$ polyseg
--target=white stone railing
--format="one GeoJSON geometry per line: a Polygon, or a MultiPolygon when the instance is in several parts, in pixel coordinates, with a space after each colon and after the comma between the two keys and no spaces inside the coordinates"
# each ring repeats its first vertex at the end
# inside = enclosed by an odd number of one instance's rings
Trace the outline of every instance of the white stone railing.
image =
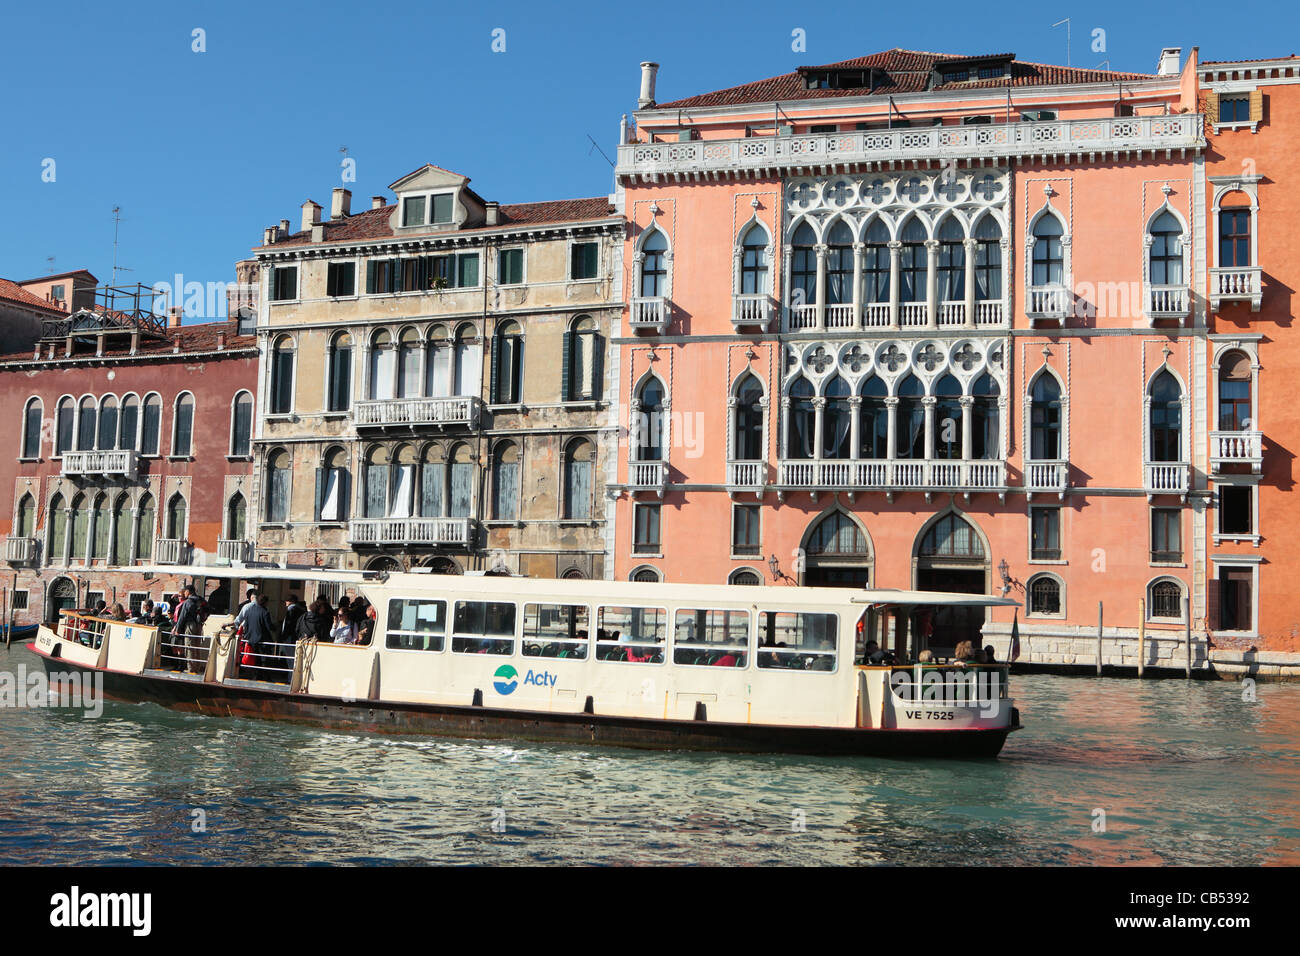
{"type": "Polygon", "coordinates": [[[796,331],[816,328],[816,320],[817,307],[815,303],[806,304],[795,305],[790,308],[790,331],[796,331]]]}
{"type": "Polygon", "coordinates": [[[1024,486],[1029,493],[1041,492],[1062,494],[1066,488],[1069,463],[1059,460],[1053,461],[1029,461],[1024,464],[1024,486]]]}
{"type": "Polygon", "coordinates": [[[778,485],[792,489],[827,490],[929,490],[944,489],[967,490],[1005,490],[1005,463],[1001,461],[975,460],[824,460],[803,461],[786,460],[779,463],[778,485]]]}
{"type": "Polygon", "coordinates": [[[727,461],[727,485],[731,487],[756,488],[761,487],[765,484],[766,472],[766,463],[762,461],[727,461]]]}
{"type": "Polygon", "coordinates": [[[770,324],[773,312],[771,297],[766,294],[745,294],[734,296],[732,324],[738,329],[742,326],[760,326],[765,332],[770,324]]]}
{"type": "Polygon", "coordinates": [[[6,561],[12,564],[30,564],[36,561],[38,545],[37,539],[33,537],[10,536],[6,538],[5,543],[4,556],[6,561]]]}
{"type": "Polygon", "coordinates": [[[355,519],[349,522],[349,540],[354,544],[389,545],[469,545],[471,533],[471,519],[463,517],[457,518],[433,517],[413,517],[409,518],[355,519]]]}
{"type": "Polygon", "coordinates": [[[868,328],[888,328],[891,323],[891,308],[889,302],[873,302],[863,304],[863,318],[864,326],[868,328]]]}
{"type": "Polygon", "coordinates": [[[756,171],[776,172],[782,169],[864,162],[932,161],[953,158],[988,158],[998,160],[1019,157],[1071,154],[1102,157],[1117,151],[1141,150],[1194,149],[1204,146],[1203,116],[1197,112],[1170,116],[1110,117],[1028,123],[1020,122],[904,129],[697,140],[687,142],[637,143],[619,146],[616,176],[627,178],[756,171]]]}
{"type": "Polygon", "coordinates": [[[1069,299],[1069,290],[1060,286],[1048,286],[1036,287],[1030,286],[1027,291],[1026,315],[1031,318],[1063,319],[1066,315],[1069,299]]]}
{"type": "Polygon", "coordinates": [[[1212,467],[1234,464],[1247,464],[1252,466],[1253,470],[1258,471],[1262,462],[1262,433],[1254,430],[1247,431],[1210,431],[1210,458],[1212,467]]]}
{"type": "Polygon", "coordinates": [[[658,461],[631,461],[628,465],[628,485],[630,489],[637,490],[651,489],[660,490],[667,484],[668,463],[659,459],[658,461]]]}
{"type": "Polygon", "coordinates": [[[633,330],[651,328],[661,334],[667,330],[670,311],[666,299],[662,297],[634,297],[631,302],[629,313],[629,325],[633,330]]]}
{"type": "Polygon", "coordinates": [[[1148,285],[1146,289],[1145,310],[1148,318],[1185,318],[1190,312],[1190,288],[1185,285],[1148,285]]]}
{"type": "Polygon", "coordinates": [[[1172,494],[1185,495],[1189,488],[1190,468],[1187,463],[1163,463],[1146,462],[1144,466],[1144,487],[1148,495],[1161,494],[1172,494]]]}
{"type": "Polygon", "coordinates": [[[1217,309],[1221,301],[1250,301],[1253,311],[1258,311],[1262,297],[1262,272],[1260,267],[1250,267],[1210,268],[1209,273],[1209,283],[1211,307],[1217,309]]]}
{"type": "Polygon", "coordinates": [[[358,401],[352,407],[353,424],[360,427],[411,426],[427,425],[476,427],[478,423],[482,404],[481,399],[476,396],[456,396],[435,398],[401,398],[358,401]]]}
{"type": "Polygon", "coordinates": [[[825,308],[825,321],[827,329],[842,329],[855,327],[854,305],[850,303],[844,303],[828,304],[825,308]]]}
{"type": "Polygon", "coordinates": [[[82,451],[63,451],[61,473],[66,476],[92,475],[136,477],[138,466],[138,454],[134,449],[120,450],[82,451]]]}
{"type": "Polygon", "coordinates": [[[908,328],[924,327],[929,325],[929,313],[928,302],[899,302],[899,322],[901,327],[908,328]]]}
{"type": "Polygon", "coordinates": [[[976,301],[976,325],[981,327],[988,326],[1003,325],[1005,318],[1003,304],[1001,300],[976,301]]]}
{"type": "Polygon", "coordinates": [[[233,563],[245,563],[251,559],[253,547],[251,541],[243,540],[218,539],[218,558],[233,563]]]}
{"type": "Polygon", "coordinates": [[[939,303],[938,327],[960,327],[965,325],[966,321],[965,301],[943,301],[939,303]]]}
{"type": "Polygon", "coordinates": [[[187,541],[180,539],[158,538],[155,542],[155,563],[162,565],[170,565],[187,564],[189,560],[189,547],[187,541]]]}

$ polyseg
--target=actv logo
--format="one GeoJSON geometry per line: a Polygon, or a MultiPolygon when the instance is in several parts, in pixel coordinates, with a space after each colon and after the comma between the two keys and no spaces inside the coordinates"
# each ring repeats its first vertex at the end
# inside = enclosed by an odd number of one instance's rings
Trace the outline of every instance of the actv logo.
{"type": "Polygon", "coordinates": [[[514,692],[518,685],[518,671],[512,666],[507,664],[500,667],[494,672],[494,688],[500,695],[508,695],[514,692]]]}

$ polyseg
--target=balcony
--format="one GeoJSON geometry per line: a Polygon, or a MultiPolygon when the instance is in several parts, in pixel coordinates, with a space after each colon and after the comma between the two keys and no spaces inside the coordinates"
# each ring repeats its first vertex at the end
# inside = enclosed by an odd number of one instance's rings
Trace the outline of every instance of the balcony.
{"type": "Polygon", "coordinates": [[[1144,466],[1144,488],[1149,498],[1164,494],[1175,494],[1185,498],[1189,489],[1190,467],[1188,463],[1157,462],[1146,462],[1144,466]]]}
{"type": "Polygon", "coordinates": [[[414,517],[410,518],[354,519],[349,524],[349,541],[355,545],[396,545],[400,546],[419,545],[431,546],[442,545],[468,547],[471,541],[472,529],[472,518],[414,517]]]}
{"type": "Polygon", "coordinates": [[[134,479],[137,475],[139,454],[133,450],[78,451],[63,451],[61,471],[62,476],[99,477],[114,477],[118,476],[134,479]]]}
{"type": "Polygon", "coordinates": [[[950,159],[987,159],[1000,164],[1022,157],[1051,162],[1057,157],[1070,157],[1078,161],[1112,161],[1115,155],[1139,151],[1199,149],[1205,147],[1203,115],[1196,113],[1167,116],[1111,117],[1028,123],[1020,122],[889,130],[847,131],[789,136],[757,136],[729,139],[704,139],[685,142],[636,143],[619,146],[616,174],[623,181],[637,180],[647,182],[716,179],[718,174],[778,176],[802,174],[811,168],[868,163],[929,162],[950,159]]]}
{"type": "Polygon", "coordinates": [[[1061,286],[1032,286],[1027,289],[1026,316],[1031,320],[1052,320],[1063,321],[1068,315],[1070,298],[1069,290],[1061,286]]]}
{"type": "Polygon", "coordinates": [[[478,426],[483,401],[478,396],[457,396],[437,398],[411,398],[356,401],[351,410],[353,424],[358,428],[412,428],[425,426],[473,428],[478,426]]]}
{"type": "Polygon", "coordinates": [[[786,460],[779,463],[778,485],[779,491],[884,491],[892,493],[903,491],[961,491],[990,491],[1005,494],[1005,462],[984,460],[824,460],[803,461],[786,460]]]}
{"type": "Polygon", "coordinates": [[[1250,301],[1252,312],[1259,312],[1262,296],[1262,273],[1260,267],[1231,267],[1229,268],[1211,268],[1209,277],[1210,303],[1211,309],[1217,310],[1221,302],[1238,301],[1250,301]]]}
{"type": "Polygon", "coordinates": [[[633,331],[651,329],[660,335],[667,331],[671,313],[667,300],[663,297],[634,297],[631,302],[629,317],[629,324],[633,331]]]}
{"type": "Polygon", "coordinates": [[[218,539],[218,558],[232,564],[239,563],[246,563],[252,559],[253,545],[252,541],[240,540],[218,539]]]}
{"type": "Polygon", "coordinates": [[[773,309],[771,297],[765,294],[746,294],[733,296],[733,328],[738,332],[744,327],[758,326],[764,333],[768,331],[773,315],[773,309]]]}
{"type": "Polygon", "coordinates": [[[1036,493],[1055,493],[1063,499],[1067,483],[1069,464],[1061,459],[1051,461],[1034,461],[1026,462],[1024,468],[1024,486],[1029,497],[1036,493]]]}
{"type": "Polygon", "coordinates": [[[813,304],[804,304],[791,306],[789,326],[790,331],[797,331],[815,329],[817,324],[817,305],[813,304]]]}
{"type": "Polygon", "coordinates": [[[162,565],[179,565],[188,564],[190,560],[190,548],[188,542],[182,539],[158,538],[155,542],[155,563],[162,565]]]}
{"type": "Polygon", "coordinates": [[[735,493],[749,491],[760,495],[766,482],[767,464],[762,461],[728,461],[726,467],[726,482],[729,492],[735,493]]]}
{"type": "Polygon", "coordinates": [[[38,538],[11,536],[6,538],[5,543],[4,556],[6,561],[11,564],[35,564],[37,559],[38,545],[38,538]]]}
{"type": "Polygon", "coordinates": [[[1145,312],[1148,320],[1167,319],[1185,320],[1190,311],[1190,288],[1185,285],[1148,285],[1145,289],[1145,312]]]}
{"type": "Polygon", "coordinates": [[[938,324],[939,328],[962,327],[966,324],[965,301],[941,301],[939,305],[938,324]]]}
{"type": "Polygon", "coordinates": [[[1253,431],[1210,431],[1210,464],[1213,472],[1222,473],[1224,466],[1249,465],[1253,473],[1260,473],[1262,465],[1262,432],[1253,431]]]}
{"type": "Polygon", "coordinates": [[[656,461],[633,461],[628,463],[628,490],[632,492],[641,491],[654,491],[662,497],[667,481],[668,466],[666,461],[658,460],[656,461]]]}
{"type": "Polygon", "coordinates": [[[928,302],[899,302],[899,325],[903,328],[923,328],[929,326],[929,313],[928,302]]]}

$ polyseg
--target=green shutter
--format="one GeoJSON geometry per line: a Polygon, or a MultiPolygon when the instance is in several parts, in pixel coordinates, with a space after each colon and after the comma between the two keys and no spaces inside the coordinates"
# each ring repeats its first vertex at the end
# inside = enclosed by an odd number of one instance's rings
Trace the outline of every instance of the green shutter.
{"type": "Polygon", "coordinates": [[[592,378],[593,400],[600,400],[603,394],[603,378],[604,337],[598,331],[592,335],[592,378]]]}
{"type": "Polygon", "coordinates": [[[323,506],[323,502],[322,498],[324,485],[324,470],[321,466],[315,469],[315,492],[314,496],[315,504],[315,515],[314,520],[318,523],[321,519],[323,506]]]}
{"type": "Polygon", "coordinates": [[[366,290],[367,294],[374,294],[376,291],[376,261],[372,259],[367,261],[366,266],[366,290]]]}
{"type": "Polygon", "coordinates": [[[501,389],[501,362],[500,364],[502,339],[500,335],[496,333],[490,342],[491,350],[491,378],[489,392],[490,403],[498,403],[501,389]]]}
{"type": "Polygon", "coordinates": [[[347,520],[350,516],[350,470],[345,467],[340,469],[338,494],[339,498],[339,520],[347,520]]]}
{"type": "Polygon", "coordinates": [[[571,381],[571,354],[574,334],[570,331],[564,331],[562,339],[561,382],[561,400],[565,402],[573,400],[571,381]]]}

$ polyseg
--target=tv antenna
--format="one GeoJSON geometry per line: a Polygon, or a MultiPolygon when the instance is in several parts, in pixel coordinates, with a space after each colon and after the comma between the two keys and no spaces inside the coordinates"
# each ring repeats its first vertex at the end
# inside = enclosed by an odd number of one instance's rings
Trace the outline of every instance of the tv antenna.
{"type": "Polygon", "coordinates": [[[1071,66],[1070,54],[1071,40],[1071,27],[1070,18],[1067,17],[1051,25],[1054,29],[1064,23],[1067,28],[1067,67],[1071,66]]]}
{"type": "Polygon", "coordinates": [[[118,266],[119,227],[121,219],[120,212],[120,206],[114,206],[112,211],[114,218],[114,241],[113,245],[114,249],[111,285],[116,285],[116,279],[118,271],[133,271],[135,270],[125,267],[118,266]]]}
{"type": "MultiPolygon", "coordinates": [[[[601,148],[593,137],[589,133],[587,136],[592,145],[592,149],[598,151],[603,158],[614,168],[616,165],[601,148]]],[[[588,155],[590,155],[591,150],[589,149],[588,155]]]]}
{"type": "Polygon", "coordinates": [[[49,274],[53,275],[55,266],[55,256],[52,255],[47,257],[47,261],[49,265],[49,274]]]}

